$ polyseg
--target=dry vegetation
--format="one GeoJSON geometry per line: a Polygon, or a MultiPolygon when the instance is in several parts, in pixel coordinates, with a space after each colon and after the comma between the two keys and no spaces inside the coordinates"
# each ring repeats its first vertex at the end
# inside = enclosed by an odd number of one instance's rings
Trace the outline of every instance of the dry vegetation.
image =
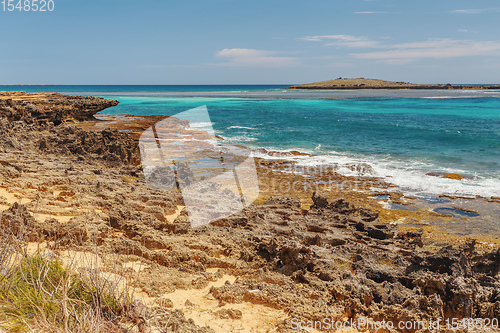
{"type": "Polygon", "coordinates": [[[121,322],[128,320],[128,312],[133,304],[132,299],[126,289],[120,290],[117,283],[103,278],[96,269],[89,267],[83,270],[76,270],[72,264],[64,265],[49,251],[40,250],[30,251],[27,242],[5,233],[1,236],[0,271],[0,327],[8,332],[120,332],[119,327],[121,322]]]}

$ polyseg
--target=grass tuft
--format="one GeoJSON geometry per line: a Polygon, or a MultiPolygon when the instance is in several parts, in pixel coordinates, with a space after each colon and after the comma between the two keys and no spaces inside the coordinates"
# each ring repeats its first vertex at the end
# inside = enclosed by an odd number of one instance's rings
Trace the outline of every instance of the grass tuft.
{"type": "Polygon", "coordinates": [[[130,298],[118,293],[107,285],[104,279],[99,279],[90,275],[77,274],[63,267],[57,259],[50,259],[38,254],[25,254],[18,258],[2,264],[0,278],[0,326],[8,332],[46,331],[57,332],[119,332],[116,324],[124,314],[130,302],[130,298]]]}

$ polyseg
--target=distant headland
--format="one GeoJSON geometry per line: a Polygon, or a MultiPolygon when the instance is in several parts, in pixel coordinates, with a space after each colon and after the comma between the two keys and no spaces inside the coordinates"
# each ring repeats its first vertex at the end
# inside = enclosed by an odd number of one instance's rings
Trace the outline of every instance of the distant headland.
{"type": "Polygon", "coordinates": [[[463,90],[500,89],[500,84],[493,85],[493,84],[482,85],[464,84],[417,84],[406,82],[389,81],[376,79],[354,78],[337,78],[337,79],[318,82],[291,86],[287,89],[320,89],[337,90],[372,89],[391,89],[395,90],[399,89],[401,90],[405,89],[426,90],[463,90]]]}

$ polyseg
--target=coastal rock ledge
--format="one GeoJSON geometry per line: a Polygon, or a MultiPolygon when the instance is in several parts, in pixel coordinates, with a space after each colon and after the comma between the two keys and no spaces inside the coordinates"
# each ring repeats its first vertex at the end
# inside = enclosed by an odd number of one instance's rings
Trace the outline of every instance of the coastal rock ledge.
{"type": "Polygon", "coordinates": [[[110,107],[118,105],[119,101],[106,99],[101,97],[87,96],[72,96],[55,93],[27,93],[23,91],[17,92],[0,92],[0,117],[13,121],[23,120],[27,123],[43,123],[52,122],[56,125],[69,120],[77,121],[92,120],[94,115],[99,112],[110,107]]]}

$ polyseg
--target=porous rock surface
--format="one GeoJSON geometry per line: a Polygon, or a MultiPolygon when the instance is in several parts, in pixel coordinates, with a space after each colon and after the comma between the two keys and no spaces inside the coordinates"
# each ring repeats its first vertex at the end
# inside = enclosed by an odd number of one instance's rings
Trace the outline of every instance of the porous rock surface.
{"type": "MultiPolygon", "coordinates": [[[[110,266],[136,260],[147,264],[149,268],[139,272],[123,271],[126,278],[151,297],[166,298],[175,290],[204,288],[225,274],[238,277],[234,282],[210,288],[209,294],[219,305],[248,303],[283,310],[287,317],[277,319],[276,332],[292,332],[290,321],[293,317],[306,321],[368,317],[374,320],[398,321],[455,318],[500,318],[500,250],[476,251],[474,239],[459,246],[443,246],[432,251],[422,247],[421,231],[402,232],[394,225],[379,223],[377,211],[355,206],[343,199],[331,202],[320,194],[314,194],[312,207],[307,210],[301,208],[298,198],[272,197],[263,204],[248,207],[240,212],[198,228],[192,228],[185,210],[173,219],[168,218],[184,203],[179,192],[148,188],[138,161],[137,142],[116,131],[87,132],[67,124],[41,123],[5,116],[0,121],[0,178],[2,187],[23,196],[20,204],[0,196],[0,203],[6,207],[0,218],[1,229],[33,241],[50,241],[58,249],[72,248],[87,251],[96,250],[110,266]],[[53,218],[40,219],[39,214],[71,217],[67,223],[53,218]]],[[[180,309],[161,308],[161,316],[149,317],[151,328],[154,322],[176,332],[214,332],[210,327],[202,327],[186,317],[180,309]]],[[[215,315],[224,320],[240,320],[245,311],[214,309],[215,315]]]]}

